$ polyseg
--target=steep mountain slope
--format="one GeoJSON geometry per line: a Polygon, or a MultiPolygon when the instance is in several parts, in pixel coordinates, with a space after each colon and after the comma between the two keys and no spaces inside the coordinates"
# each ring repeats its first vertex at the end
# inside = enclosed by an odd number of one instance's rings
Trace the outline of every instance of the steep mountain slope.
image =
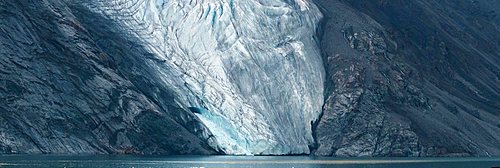
{"type": "Polygon", "coordinates": [[[188,109],[177,103],[176,96],[168,87],[158,82],[158,76],[149,72],[151,68],[143,57],[147,52],[133,37],[124,35],[119,27],[110,20],[94,14],[82,7],[74,6],[70,8],[62,1],[16,0],[0,1],[0,126],[0,153],[133,153],[156,154],[216,154],[207,141],[209,131],[200,131],[206,129],[188,109]]]}
{"type": "Polygon", "coordinates": [[[498,1],[438,1],[428,0],[406,1],[342,1],[316,0],[317,5],[322,7],[325,17],[321,39],[321,48],[323,52],[327,79],[325,85],[325,103],[322,117],[316,128],[318,147],[314,154],[319,155],[348,156],[425,156],[448,155],[479,155],[484,156],[500,154],[500,62],[500,41],[499,17],[494,13],[499,9],[498,1]]]}

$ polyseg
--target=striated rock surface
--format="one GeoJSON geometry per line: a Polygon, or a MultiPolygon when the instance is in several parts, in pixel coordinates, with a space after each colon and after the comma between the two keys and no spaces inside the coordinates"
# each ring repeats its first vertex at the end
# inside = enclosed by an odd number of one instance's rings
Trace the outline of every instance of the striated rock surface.
{"type": "Polygon", "coordinates": [[[110,20],[95,14],[80,6],[69,6],[62,1],[16,0],[0,1],[0,144],[0,153],[62,153],[66,154],[99,153],[177,154],[213,154],[217,153],[210,145],[206,138],[210,137],[206,128],[184,105],[179,104],[175,94],[170,88],[160,84],[158,75],[150,73],[152,68],[144,57],[148,52],[134,38],[123,33],[122,29],[110,20]]]}
{"type": "Polygon", "coordinates": [[[498,10],[498,2],[488,1],[437,1],[429,0],[405,1],[344,1],[314,0],[322,8],[325,16],[322,27],[321,44],[326,72],[325,99],[322,116],[315,129],[317,148],[313,153],[317,155],[328,156],[487,156],[500,155],[500,103],[500,89],[499,85],[500,57],[498,17],[493,11],[498,10]]]}

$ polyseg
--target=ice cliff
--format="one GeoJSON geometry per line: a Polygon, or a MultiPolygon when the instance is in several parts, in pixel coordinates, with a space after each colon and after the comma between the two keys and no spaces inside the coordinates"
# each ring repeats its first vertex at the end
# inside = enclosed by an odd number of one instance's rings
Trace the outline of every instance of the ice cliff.
{"type": "Polygon", "coordinates": [[[122,24],[130,34],[137,36],[152,54],[143,56],[156,61],[149,62],[156,67],[155,71],[166,85],[174,87],[175,92],[180,93],[179,102],[193,108],[198,108],[204,112],[196,114],[215,136],[217,147],[229,154],[292,154],[309,153],[308,145],[313,143],[311,123],[319,117],[323,100],[323,68],[320,54],[314,38],[316,27],[321,17],[321,13],[314,4],[301,0],[247,0],[243,1],[225,0],[111,0],[107,1],[92,1],[85,4],[94,11],[103,14],[122,24]]]}

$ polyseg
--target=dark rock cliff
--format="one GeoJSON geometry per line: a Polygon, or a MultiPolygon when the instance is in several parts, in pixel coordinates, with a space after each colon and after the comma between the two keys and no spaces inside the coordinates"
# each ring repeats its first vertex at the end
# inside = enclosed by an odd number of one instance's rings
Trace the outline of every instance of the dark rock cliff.
{"type": "Polygon", "coordinates": [[[498,10],[500,6],[499,1],[445,1],[438,0],[394,1],[358,1],[314,0],[322,8],[325,16],[320,37],[320,44],[323,52],[325,68],[327,73],[324,112],[316,128],[317,149],[313,152],[317,155],[334,156],[475,156],[500,155],[500,57],[500,35],[498,10]]]}
{"type": "Polygon", "coordinates": [[[151,154],[213,154],[217,152],[210,148],[200,130],[205,129],[188,109],[181,108],[175,101],[175,96],[166,88],[156,83],[157,77],[148,73],[148,66],[141,58],[147,54],[135,40],[128,36],[115,23],[78,6],[68,6],[62,1],[19,0],[2,0],[0,4],[0,141],[0,153],[128,153],[151,154]]]}

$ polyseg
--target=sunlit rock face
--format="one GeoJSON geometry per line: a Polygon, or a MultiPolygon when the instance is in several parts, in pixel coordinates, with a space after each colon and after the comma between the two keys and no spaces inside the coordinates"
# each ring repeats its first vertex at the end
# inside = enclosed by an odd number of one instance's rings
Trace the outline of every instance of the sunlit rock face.
{"type": "Polygon", "coordinates": [[[0,0],[0,153],[55,154],[122,154],[126,153],[143,154],[214,154],[221,153],[214,150],[207,142],[213,143],[210,138],[210,132],[185,105],[180,104],[174,91],[162,83],[149,59],[143,57],[149,53],[139,42],[139,38],[123,33],[122,26],[71,1],[49,0],[45,1],[33,0],[0,0]]]}
{"type": "Polygon", "coordinates": [[[214,135],[215,140],[214,147],[228,154],[292,154],[309,153],[309,145],[313,143],[311,123],[318,119],[323,101],[323,68],[321,59],[314,37],[317,23],[322,16],[314,4],[301,0],[246,0],[242,1],[224,0],[112,0],[83,2],[96,13],[101,13],[122,24],[129,33],[139,38],[144,45],[149,49],[151,54],[143,56],[151,59],[150,64],[156,68],[154,72],[161,77],[163,84],[173,88],[178,95],[179,103],[189,106],[214,135]]]}

